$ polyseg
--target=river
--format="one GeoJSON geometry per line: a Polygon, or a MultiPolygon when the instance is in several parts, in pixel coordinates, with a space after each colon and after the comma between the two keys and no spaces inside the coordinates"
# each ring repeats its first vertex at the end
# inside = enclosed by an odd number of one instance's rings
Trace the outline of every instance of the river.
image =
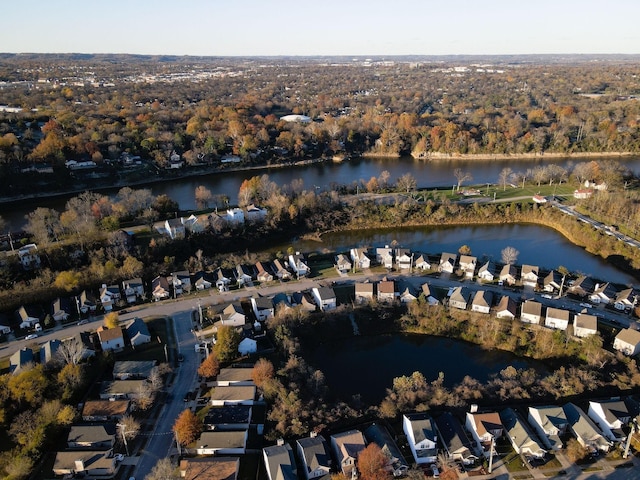
{"type": "MultiPolygon", "coordinates": [[[[328,190],[335,184],[350,184],[361,179],[367,181],[372,177],[379,177],[384,170],[390,173],[390,182],[394,182],[404,174],[411,173],[416,179],[418,188],[429,188],[452,185],[456,183],[453,172],[456,167],[472,174],[474,184],[497,183],[500,172],[503,168],[510,168],[515,172],[521,172],[539,165],[556,164],[569,169],[575,164],[599,159],[500,159],[493,160],[475,159],[459,159],[426,161],[413,159],[412,157],[403,157],[398,159],[380,158],[359,158],[339,163],[317,163],[303,166],[219,173],[177,179],[170,181],[148,185],[154,195],[165,194],[176,201],[182,210],[192,210],[196,208],[195,199],[195,188],[203,184],[214,194],[227,196],[232,204],[236,204],[239,187],[244,180],[257,175],[267,174],[277,184],[281,186],[288,184],[293,180],[303,179],[305,189],[328,190]]],[[[0,205],[0,216],[9,222],[12,230],[20,230],[25,223],[24,216],[39,206],[63,210],[66,202],[72,195],[44,199],[28,200],[8,205],[0,205]]],[[[614,159],[636,174],[640,174],[640,157],[623,157],[614,159]]],[[[106,194],[115,194],[118,189],[114,189],[106,194]]]]}
{"type": "Polygon", "coordinates": [[[379,404],[384,397],[386,388],[391,388],[394,378],[420,371],[429,383],[436,380],[440,372],[444,372],[444,384],[449,388],[461,382],[467,374],[483,383],[490,379],[491,375],[509,366],[517,368],[535,368],[539,373],[548,370],[542,362],[518,357],[508,352],[496,350],[487,351],[478,346],[457,340],[414,334],[394,334],[368,337],[353,337],[346,340],[315,346],[305,346],[305,358],[310,365],[324,373],[327,385],[336,396],[348,400],[358,393],[365,404],[379,404]]]}

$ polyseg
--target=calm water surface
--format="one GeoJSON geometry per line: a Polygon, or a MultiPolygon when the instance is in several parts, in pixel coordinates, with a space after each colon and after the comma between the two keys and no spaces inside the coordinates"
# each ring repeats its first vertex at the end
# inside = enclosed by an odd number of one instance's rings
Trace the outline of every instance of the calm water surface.
{"type": "Polygon", "coordinates": [[[395,334],[370,337],[353,337],[341,342],[321,345],[315,348],[305,348],[305,357],[310,365],[324,372],[327,385],[336,396],[349,400],[353,395],[360,394],[363,401],[370,404],[379,404],[386,394],[386,388],[391,388],[394,377],[410,375],[415,371],[420,371],[430,383],[437,379],[440,371],[444,373],[444,383],[448,388],[460,383],[466,374],[485,383],[491,376],[510,365],[516,368],[533,368],[542,373],[548,371],[542,362],[517,357],[509,352],[484,350],[478,346],[461,341],[443,338],[412,334],[395,334]]]}

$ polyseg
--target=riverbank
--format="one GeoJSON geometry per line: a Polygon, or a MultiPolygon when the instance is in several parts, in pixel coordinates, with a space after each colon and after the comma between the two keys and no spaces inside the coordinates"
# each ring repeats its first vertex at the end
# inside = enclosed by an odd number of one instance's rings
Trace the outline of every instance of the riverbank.
{"type": "Polygon", "coordinates": [[[453,154],[437,152],[431,152],[416,154],[412,152],[411,155],[414,159],[427,160],[508,160],[535,160],[546,159],[550,160],[559,159],[578,159],[583,158],[585,159],[603,157],[604,158],[614,158],[634,156],[639,154],[634,152],[541,152],[510,154],[509,153],[503,154],[498,153],[492,154],[453,154]]]}

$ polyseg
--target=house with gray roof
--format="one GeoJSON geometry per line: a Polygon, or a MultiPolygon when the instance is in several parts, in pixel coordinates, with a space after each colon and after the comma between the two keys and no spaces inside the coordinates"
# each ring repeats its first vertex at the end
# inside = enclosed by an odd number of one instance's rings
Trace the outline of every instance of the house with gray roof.
{"type": "Polygon", "coordinates": [[[465,464],[473,464],[478,458],[473,452],[474,448],[472,443],[467,436],[461,423],[449,412],[446,412],[434,419],[434,424],[437,438],[443,447],[448,459],[457,461],[461,461],[465,464]]]}
{"type": "Polygon", "coordinates": [[[489,314],[493,303],[493,294],[489,291],[478,290],[474,295],[471,306],[472,311],[480,313],[489,314]]]}
{"type": "Polygon", "coordinates": [[[245,453],[248,434],[248,430],[236,431],[217,431],[204,431],[196,441],[196,446],[195,450],[198,455],[240,455],[245,453]]]}
{"type": "Polygon", "coordinates": [[[9,363],[9,369],[12,374],[16,375],[20,373],[27,365],[32,365],[35,361],[35,357],[32,348],[23,347],[22,349],[18,350],[10,356],[9,363]]]}
{"type": "Polygon", "coordinates": [[[148,379],[157,362],[154,360],[129,360],[127,361],[115,361],[113,369],[113,377],[118,380],[137,379],[148,379]]]}
{"type": "Polygon", "coordinates": [[[309,437],[301,438],[296,441],[297,452],[302,464],[301,466],[306,480],[310,480],[325,477],[329,478],[332,464],[328,446],[323,437],[318,435],[314,431],[309,437]]]}
{"type": "Polygon", "coordinates": [[[140,318],[137,317],[125,324],[125,331],[128,337],[133,348],[151,342],[151,336],[147,324],[140,318]]]}
{"type": "Polygon", "coordinates": [[[424,413],[403,414],[403,430],[405,434],[414,459],[418,464],[433,463],[437,462],[437,432],[432,417],[424,413]]]}
{"type": "Polygon", "coordinates": [[[600,401],[590,401],[587,414],[600,428],[606,437],[613,442],[624,442],[627,438],[627,432],[622,428],[626,428],[632,420],[636,418],[640,412],[640,406],[630,396],[623,399],[611,399],[600,401]]]}
{"type": "Polygon", "coordinates": [[[518,308],[517,303],[514,299],[507,295],[503,295],[499,303],[496,308],[496,318],[502,318],[513,319],[516,317],[518,308]]]}
{"type": "Polygon", "coordinates": [[[468,289],[462,286],[458,286],[452,290],[451,294],[449,298],[449,306],[456,309],[466,310],[470,297],[470,293],[468,289]]]}
{"type": "Polygon", "coordinates": [[[520,320],[524,323],[539,324],[541,320],[542,316],[542,304],[538,302],[531,300],[527,300],[521,304],[521,309],[520,320]]]}
{"type": "Polygon", "coordinates": [[[88,478],[111,478],[118,472],[118,465],[114,456],[108,451],[69,451],[57,452],[55,458],[53,468],[53,473],[60,476],[67,475],[74,475],[85,476],[88,478]]]}
{"type": "Polygon", "coordinates": [[[640,351],[640,331],[629,328],[621,330],[616,336],[613,343],[613,348],[618,351],[626,355],[631,356],[637,355],[640,351]]]}
{"type": "Polygon", "coordinates": [[[566,433],[568,426],[568,421],[563,408],[555,405],[547,405],[549,406],[531,407],[528,408],[528,421],[534,428],[547,449],[551,451],[556,450],[561,450],[563,447],[563,443],[560,437],[566,433]]]}
{"type": "Polygon", "coordinates": [[[61,344],[61,341],[57,339],[52,339],[54,340],[49,340],[42,344],[40,350],[39,355],[41,364],[45,365],[55,359],[56,353],[61,344]]]}
{"type": "Polygon", "coordinates": [[[330,438],[331,449],[337,462],[336,469],[348,478],[352,476],[353,472],[356,468],[358,455],[366,447],[366,443],[362,433],[358,430],[351,430],[334,434],[330,438]]]}
{"type": "Polygon", "coordinates": [[[520,455],[531,456],[538,458],[544,458],[546,451],[542,446],[535,434],[529,428],[529,427],[512,408],[508,408],[500,412],[500,418],[503,426],[506,432],[506,435],[515,451],[520,455]]]}
{"type": "Polygon", "coordinates": [[[67,437],[67,448],[72,449],[105,450],[112,449],[115,443],[116,429],[114,424],[102,424],[98,425],[73,425],[67,437]]]}
{"type": "Polygon", "coordinates": [[[611,447],[611,443],[604,437],[601,431],[591,419],[581,408],[572,403],[566,403],[563,407],[570,429],[573,434],[581,445],[586,448],[591,452],[608,452],[611,447]]]}
{"type": "Polygon", "coordinates": [[[203,423],[206,430],[248,430],[251,422],[252,406],[248,405],[223,405],[225,406],[212,407],[207,411],[203,423]]]}
{"type": "Polygon", "coordinates": [[[278,445],[263,448],[263,458],[269,480],[297,480],[297,469],[292,448],[288,443],[280,442],[278,445]]]}

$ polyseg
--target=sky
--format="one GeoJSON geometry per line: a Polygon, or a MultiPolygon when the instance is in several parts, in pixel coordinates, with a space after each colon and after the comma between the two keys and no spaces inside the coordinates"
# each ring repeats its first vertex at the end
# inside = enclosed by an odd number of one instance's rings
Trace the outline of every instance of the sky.
{"type": "Polygon", "coordinates": [[[489,55],[512,54],[640,54],[640,0],[412,0],[56,0],[30,0],[26,2],[14,1],[4,5],[0,33],[0,52],[19,53],[115,53],[214,56],[337,55],[489,55]]]}

